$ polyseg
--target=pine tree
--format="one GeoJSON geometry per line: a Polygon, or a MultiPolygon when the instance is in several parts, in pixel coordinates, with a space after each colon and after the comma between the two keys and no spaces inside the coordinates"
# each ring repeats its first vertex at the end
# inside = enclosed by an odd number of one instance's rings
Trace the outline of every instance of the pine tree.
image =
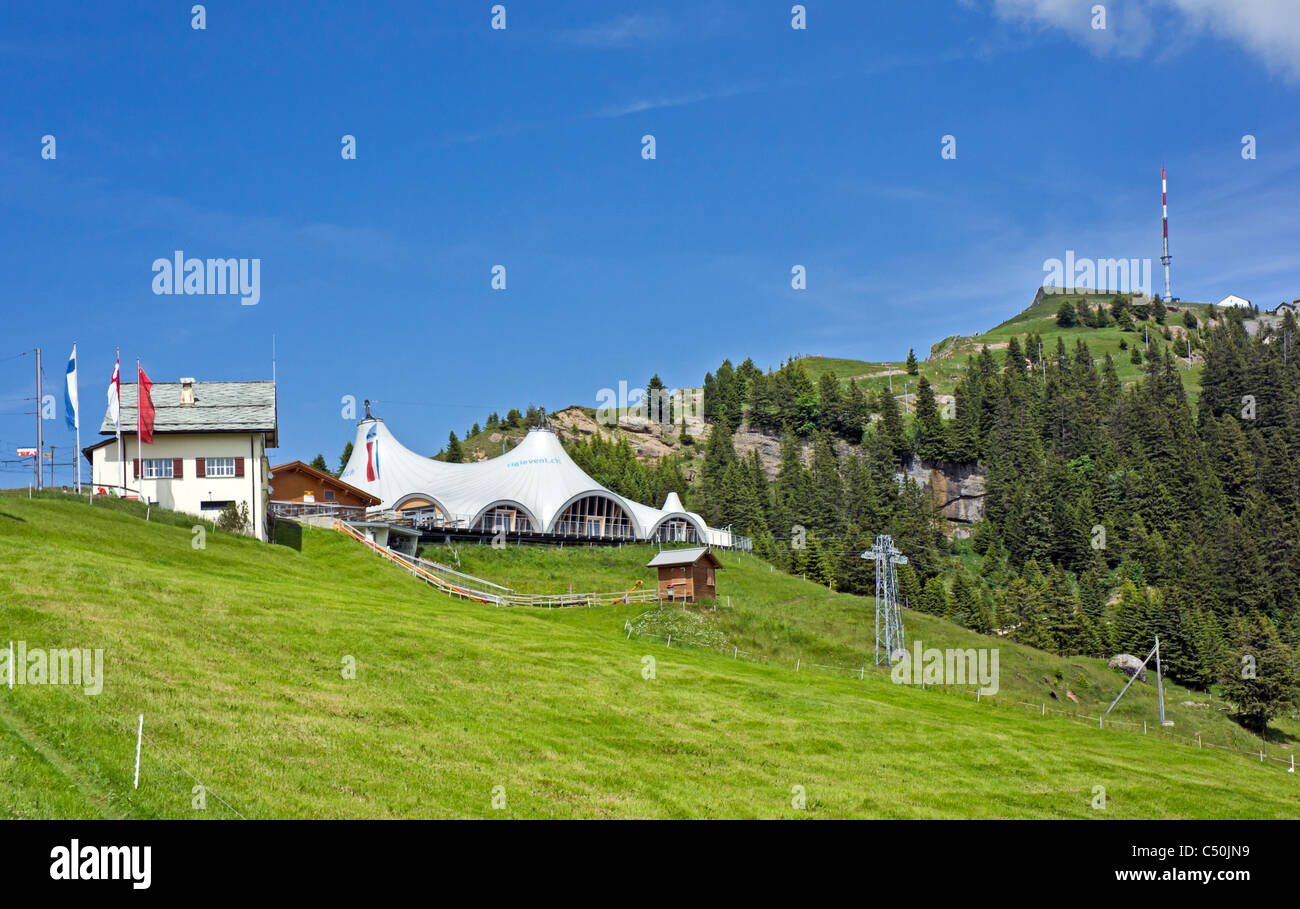
{"type": "Polygon", "coordinates": [[[812,526],[820,534],[828,538],[837,538],[843,530],[843,517],[844,495],[837,461],[827,436],[823,434],[815,440],[808,489],[810,509],[808,515],[812,526]]]}
{"type": "Polygon", "coordinates": [[[891,450],[896,461],[905,457],[909,452],[909,446],[905,435],[902,417],[897,401],[887,389],[882,389],[878,396],[877,408],[881,414],[880,428],[888,442],[891,450]]]}
{"type": "Polygon", "coordinates": [[[919,606],[920,610],[932,615],[941,616],[950,614],[951,610],[942,578],[938,576],[933,576],[926,581],[920,599],[919,606]]]}
{"type": "Polygon", "coordinates": [[[979,622],[976,589],[964,571],[959,570],[954,577],[951,591],[952,615],[954,621],[965,626],[982,630],[977,627],[979,622]]]}
{"type": "Polygon", "coordinates": [[[729,472],[737,461],[731,434],[725,419],[721,417],[714,427],[707,446],[703,463],[700,469],[700,481],[701,515],[709,526],[718,526],[722,524],[727,503],[727,480],[729,472]]]}
{"type": "Polygon", "coordinates": [[[1131,581],[1126,580],[1121,587],[1120,598],[1115,608],[1112,627],[1112,644],[1115,650],[1136,655],[1143,655],[1153,646],[1155,631],[1149,600],[1145,589],[1140,589],[1131,581]]]}
{"type": "Polygon", "coordinates": [[[1067,300],[1063,300],[1059,305],[1056,317],[1056,322],[1059,328],[1070,328],[1075,326],[1077,322],[1077,310],[1074,304],[1067,300]]]}
{"type": "Polygon", "coordinates": [[[1008,588],[1006,609],[1012,625],[1011,638],[1017,642],[1043,650],[1050,651],[1054,650],[1054,643],[1044,620],[1042,600],[1039,591],[1021,578],[1015,578],[1008,588]]]}
{"type": "Polygon", "coordinates": [[[1248,729],[1262,733],[1269,721],[1294,704],[1298,680],[1295,665],[1295,655],[1283,645],[1272,622],[1264,615],[1255,613],[1248,618],[1232,649],[1233,662],[1220,678],[1222,696],[1234,706],[1233,717],[1248,729]]]}
{"type": "Polygon", "coordinates": [[[844,408],[839,383],[832,372],[822,376],[818,382],[818,425],[823,432],[830,433],[840,433],[844,424],[844,408]]]}
{"type": "Polygon", "coordinates": [[[913,349],[909,348],[908,354],[906,360],[906,374],[914,376],[919,374],[919,365],[913,349]]]}
{"type": "MultiPolygon", "coordinates": [[[[910,563],[896,566],[899,595],[902,605],[910,609],[919,609],[922,595],[922,589],[919,578],[910,563]]],[[[869,560],[862,559],[860,552],[853,556],[870,569],[869,560]]],[[[861,551],[865,551],[867,547],[863,547],[861,551]]],[[[865,587],[861,592],[866,593],[865,587]]],[[[870,570],[868,574],[875,574],[870,570]]]]}
{"type": "Polygon", "coordinates": [[[947,444],[943,423],[938,410],[932,388],[927,379],[923,377],[918,382],[916,413],[916,428],[914,448],[918,456],[927,460],[941,460],[947,455],[947,444]]]}
{"type": "Polygon", "coordinates": [[[459,463],[463,461],[464,455],[462,447],[456,433],[453,430],[450,434],[445,456],[445,460],[452,463],[459,463]]]}

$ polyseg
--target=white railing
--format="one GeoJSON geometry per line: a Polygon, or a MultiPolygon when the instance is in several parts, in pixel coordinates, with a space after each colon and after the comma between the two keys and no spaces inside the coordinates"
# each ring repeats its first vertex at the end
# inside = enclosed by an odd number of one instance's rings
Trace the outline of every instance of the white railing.
{"type": "Polygon", "coordinates": [[[545,608],[588,607],[618,603],[647,603],[660,601],[657,589],[641,589],[640,582],[628,591],[607,593],[525,594],[517,593],[510,588],[463,573],[434,562],[398,553],[375,543],[343,521],[335,521],[336,529],[362,543],[379,555],[406,569],[410,573],[449,595],[497,606],[545,608]]]}
{"type": "Polygon", "coordinates": [[[275,516],[290,518],[308,516],[327,516],[357,519],[364,519],[366,507],[343,505],[331,502],[310,502],[271,500],[269,504],[270,513],[275,516]]]}

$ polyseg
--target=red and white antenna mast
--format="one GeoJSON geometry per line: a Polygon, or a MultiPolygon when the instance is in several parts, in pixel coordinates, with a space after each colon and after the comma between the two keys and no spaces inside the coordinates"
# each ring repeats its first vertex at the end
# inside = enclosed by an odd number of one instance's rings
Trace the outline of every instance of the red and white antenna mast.
{"type": "Polygon", "coordinates": [[[1162,214],[1163,240],[1161,262],[1164,269],[1165,297],[1166,303],[1172,299],[1170,272],[1170,266],[1172,259],[1169,252],[1167,196],[1167,180],[1165,167],[1162,162],[1162,214]]]}

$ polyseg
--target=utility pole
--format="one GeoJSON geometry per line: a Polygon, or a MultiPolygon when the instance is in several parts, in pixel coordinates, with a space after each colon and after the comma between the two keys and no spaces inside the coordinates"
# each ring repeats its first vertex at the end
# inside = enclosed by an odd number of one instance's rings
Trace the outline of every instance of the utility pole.
{"type": "Polygon", "coordinates": [[[52,489],[55,485],[55,454],[56,446],[53,445],[49,446],[50,454],[49,453],[51,467],[50,478],[50,486],[52,489]]]}
{"type": "Polygon", "coordinates": [[[897,549],[890,535],[882,535],[877,537],[871,549],[861,554],[861,558],[875,560],[876,592],[875,664],[893,665],[895,652],[906,647],[898,599],[898,586],[895,565],[908,563],[908,558],[897,549]]]}
{"type": "Polygon", "coordinates": [[[1174,725],[1173,721],[1166,720],[1165,715],[1163,698],[1162,669],[1159,654],[1159,640],[1156,636],[1154,646],[1146,658],[1142,661],[1141,666],[1135,669],[1129,680],[1105,712],[1107,716],[1111,712],[1151,659],[1154,657],[1156,661],[1157,687],[1160,726],[1170,726],[1174,725]]]}
{"type": "Polygon", "coordinates": [[[1161,262],[1164,268],[1165,290],[1165,303],[1172,302],[1172,294],[1170,276],[1170,267],[1172,258],[1169,252],[1167,206],[1167,178],[1165,166],[1162,162],[1162,251],[1161,262]]]}
{"type": "Polygon", "coordinates": [[[42,488],[42,479],[41,458],[43,454],[43,418],[42,357],[41,347],[35,348],[36,387],[36,405],[35,409],[37,420],[37,455],[34,460],[35,466],[35,490],[39,492],[42,488]]]}
{"type": "Polygon", "coordinates": [[[1157,676],[1157,686],[1159,710],[1159,717],[1162,726],[1173,724],[1166,723],[1164,707],[1161,664],[1158,635],[1155,639],[1155,645],[1154,649],[1156,662],[1157,676]]]}

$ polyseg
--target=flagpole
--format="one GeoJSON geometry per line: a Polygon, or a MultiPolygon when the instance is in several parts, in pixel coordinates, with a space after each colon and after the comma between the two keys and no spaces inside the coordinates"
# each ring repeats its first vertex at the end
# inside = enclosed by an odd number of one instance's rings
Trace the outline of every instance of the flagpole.
{"type": "Polygon", "coordinates": [[[74,341],[73,355],[74,363],[74,376],[76,376],[77,386],[77,405],[75,417],[76,450],[74,453],[74,458],[76,466],[76,473],[75,484],[78,496],[82,490],[81,477],[81,466],[80,462],[81,452],[79,426],[79,375],[75,372],[79,367],[76,362],[77,358],[77,342],[74,341]]]}
{"type": "Polygon", "coordinates": [[[124,499],[126,492],[125,479],[125,467],[123,447],[120,428],[120,348],[116,348],[115,356],[116,393],[118,404],[115,422],[118,447],[119,467],[119,488],[124,499]]]}
{"type": "Polygon", "coordinates": [[[143,493],[143,482],[145,472],[143,462],[142,441],[142,405],[140,375],[140,360],[137,356],[137,447],[139,464],[137,474],[137,488],[140,501],[144,503],[145,499],[143,493]]]}

